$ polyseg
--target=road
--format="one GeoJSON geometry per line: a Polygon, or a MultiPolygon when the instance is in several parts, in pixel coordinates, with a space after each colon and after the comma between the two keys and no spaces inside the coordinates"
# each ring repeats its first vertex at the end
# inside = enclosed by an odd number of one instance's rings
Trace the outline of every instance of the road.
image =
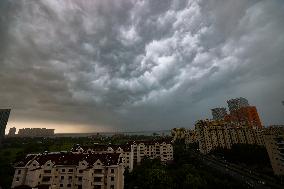
{"type": "Polygon", "coordinates": [[[194,156],[201,160],[204,164],[219,171],[223,173],[231,176],[240,182],[243,183],[249,187],[247,188],[265,189],[274,188],[278,189],[283,189],[284,187],[283,185],[278,185],[280,184],[275,183],[274,179],[262,175],[254,172],[253,171],[239,166],[235,164],[230,163],[225,160],[219,159],[210,155],[204,155],[200,153],[193,150],[191,150],[194,156]]]}

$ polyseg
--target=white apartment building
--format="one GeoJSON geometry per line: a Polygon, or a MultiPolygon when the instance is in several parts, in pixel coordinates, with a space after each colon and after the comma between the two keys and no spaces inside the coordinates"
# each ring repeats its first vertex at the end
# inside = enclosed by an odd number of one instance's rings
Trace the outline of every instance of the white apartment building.
{"type": "Polygon", "coordinates": [[[134,165],[139,164],[140,164],[143,159],[143,158],[147,157],[151,159],[159,158],[162,162],[166,162],[174,160],[173,159],[173,146],[170,140],[154,140],[152,141],[132,141],[127,144],[130,144],[131,146],[131,151],[133,151],[133,159],[134,165]]]}
{"type": "Polygon", "coordinates": [[[217,121],[201,120],[196,123],[195,127],[197,134],[199,145],[200,152],[205,154],[217,148],[225,148],[230,149],[233,144],[251,144],[264,145],[264,141],[261,129],[256,128],[242,127],[235,127],[229,126],[223,121],[217,121]]]}
{"type": "Polygon", "coordinates": [[[93,144],[95,145],[87,146],[82,146],[78,145],[74,146],[71,150],[72,153],[77,154],[83,153],[84,154],[95,154],[114,153],[118,153],[122,159],[122,163],[124,166],[124,167],[129,169],[129,171],[132,171],[133,169],[133,152],[131,149],[131,145],[111,145],[97,144],[93,144]]]}
{"type": "Polygon", "coordinates": [[[23,161],[19,162],[15,165],[15,172],[12,184],[12,188],[19,188],[23,187],[30,188],[38,188],[59,189],[63,188],[78,189],[123,189],[124,185],[124,167],[122,163],[122,159],[118,153],[96,154],[85,154],[63,153],[47,153],[43,154],[28,155],[23,161]]]}

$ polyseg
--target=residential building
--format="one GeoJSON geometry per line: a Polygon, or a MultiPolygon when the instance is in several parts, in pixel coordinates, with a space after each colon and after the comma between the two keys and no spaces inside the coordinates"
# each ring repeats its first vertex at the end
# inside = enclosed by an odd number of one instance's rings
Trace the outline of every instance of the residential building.
{"type": "Polygon", "coordinates": [[[19,137],[49,137],[54,136],[54,131],[55,129],[39,128],[22,128],[24,129],[19,129],[18,134],[19,137]]]}
{"type": "Polygon", "coordinates": [[[93,144],[95,145],[88,146],[84,146],[78,145],[74,146],[71,150],[72,153],[77,154],[81,154],[79,153],[86,154],[97,154],[114,153],[118,153],[122,159],[122,164],[125,166],[123,167],[129,169],[129,171],[132,171],[133,169],[133,152],[131,149],[131,145],[114,145],[108,144],[110,145],[98,144],[93,144]]]}
{"type": "Polygon", "coordinates": [[[165,162],[165,163],[173,160],[173,146],[171,141],[169,140],[162,139],[162,140],[142,141],[132,141],[127,143],[131,145],[131,151],[133,151],[133,164],[135,165],[140,164],[143,159],[146,158],[154,159],[157,158],[161,160],[161,162],[165,162]]]}
{"type": "Polygon", "coordinates": [[[257,128],[242,127],[238,127],[230,126],[226,121],[222,120],[217,120],[219,121],[213,120],[214,121],[206,120],[199,120],[195,125],[195,129],[197,133],[197,139],[199,143],[199,148],[200,152],[206,154],[215,149],[219,148],[223,148],[230,149],[233,144],[252,144],[263,145],[264,143],[262,134],[262,130],[257,128]]]}
{"type": "Polygon", "coordinates": [[[131,141],[124,145],[113,145],[109,144],[109,145],[96,144],[89,146],[82,146],[78,145],[72,148],[71,152],[77,154],[91,154],[114,153],[119,153],[122,159],[122,163],[124,167],[129,169],[129,171],[132,171],[134,165],[140,164],[143,159],[147,157],[151,159],[158,158],[163,162],[173,161],[173,146],[170,140],[166,140],[162,139],[163,140],[140,141],[131,141]]]}
{"type": "Polygon", "coordinates": [[[282,175],[283,177],[284,173],[284,126],[272,126],[265,130],[264,135],[265,146],[269,156],[271,165],[273,170],[274,174],[279,176],[282,175]]]}
{"type": "Polygon", "coordinates": [[[242,107],[236,110],[231,111],[229,116],[228,116],[224,119],[226,120],[234,125],[239,126],[244,126],[244,125],[249,127],[252,128],[256,127],[257,128],[263,128],[262,124],[259,117],[257,110],[255,106],[245,106],[247,107],[242,107]]]}
{"type": "Polygon", "coordinates": [[[23,186],[34,188],[40,188],[59,189],[63,188],[78,189],[123,189],[124,185],[124,168],[120,154],[115,153],[97,154],[85,154],[63,153],[46,153],[44,154],[33,154],[26,156],[26,158],[15,164],[15,172],[12,184],[12,188],[15,188],[23,186]]]}
{"type": "Polygon", "coordinates": [[[240,98],[231,99],[227,101],[227,102],[229,109],[230,112],[240,109],[241,107],[245,107],[249,106],[248,100],[242,97],[238,97],[240,98]]]}
{"type": "Polygon", "coordinates": [[[185,144],[189,144],[197,142],[197,135],[195,131],[195,130],[188,129],[182,128],[173,128],[171,131],[171,133],[173,138],[173,142],[175,142],[177,140],[184,140],[185,142],[185,144]]]}
{"type": "Polygon", "coordinates": [[[8,136],[11,137],[12,137],[16,135],[16,128],[14,127],[10,128],[9,131],[8,136]]]}
{"type": "Polygon", "coordinates": [[[5,136],[5,132],[6,126],[7,125],[10,114],[11,109],[0,109],[0,145],[2,141],[5,136]]]}
{"type": "Polygon", "coordinates": [[[228,115],[227,114],[226,108],[222,107],[218,107],[220,108],[215,108],[211,109],[213,120],[221,120],[226,119],[224,118],[228,115]]]}

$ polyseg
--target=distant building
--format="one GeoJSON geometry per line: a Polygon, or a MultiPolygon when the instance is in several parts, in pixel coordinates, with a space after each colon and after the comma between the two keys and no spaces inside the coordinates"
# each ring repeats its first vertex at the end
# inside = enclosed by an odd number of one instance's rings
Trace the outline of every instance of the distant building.
{"type": "Polygon", "coordinates": [[[5,136],[5,132],[6,126],[8,122],[9,117],[11,109],[0,109],[0,145],[2,141],[5,136]]]}
{"type": "Polygon", "coordinates": [[[264,145],[263,137],[262,134],[262,130],[257,128],[241,127],[237,127],[228,125],[227,122],[222,120],[220,121],[200,120],[195,124],[195,128],[199,144],[199,149],[201,153],[206,154],[210,152],[215,149],[220,148],[230,149],[233,144],[251,144],[264,145]]]}
{"type": "Polygon", "coordinates": [[[9,129],[8,137],[9,135],[9,137],[17,135],[16,134],[16,129],[17,128],[13,127],[9,129]]]}
{"type": "Polygon", "coordinates": [[[273,169],[274,174],[277,175],[284,175],[284,126],[272,126],[268,128],[267,128],[264,134],[264,138],[266,149],[268,153],[270,160],[271,165],[273,169]]]}
{"type": "Polygon", "coordinates": [[[240,108],[249,106],[248,100],[242,97],[238,97],[240,98],[231,99],[227,101],[228,107],[230,112],[240,109],[240,108]]]}
{"type": "Polygon", "coordinates": [[[54,136],[54,129],[40,128],[22,128],[24,129],[19,129],[18,134],[19,137],[49,137],[54,136]]]}
{"type": "Polygon", "coordinates": [[[58,189],[62,188],[83,189],[124,189],[124,168],[121,159],[120,154],[115,153],[97,154],[85,154],[63,153],[46,153],[44,154],[33,154],[26,156],[26,158],[15,164],[15,172],[12,184],[12,188],[51,188],[58,189]]]}
{"type": "Polygon", "coordinates": [[[224,118],[228,115],[227,114],[226,108],[222,107],[217,108],[211,109],[213,120],[219,120],[226,119],[224,118]]]}

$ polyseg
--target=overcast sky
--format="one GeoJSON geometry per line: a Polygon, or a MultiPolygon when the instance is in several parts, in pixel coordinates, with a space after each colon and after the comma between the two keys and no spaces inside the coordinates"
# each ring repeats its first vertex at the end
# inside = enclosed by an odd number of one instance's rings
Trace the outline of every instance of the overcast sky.
{"type": "Polygon", "coordinates": [[[257,107],[264,125],[284,123],[284,107],[281,103],[284,97],[284,0],[278,0],[155,0],[9,0],[0,0],[0,108],[11,107],[12,111],[8,127],[54,127],[57,132],[135,131],[167,129],[180,126],[192,128],[196,119],[211,118],[210,109],[217,106],[226,106],[226,100],[241,96],[247,98],[251,104],[257,107]]]}

